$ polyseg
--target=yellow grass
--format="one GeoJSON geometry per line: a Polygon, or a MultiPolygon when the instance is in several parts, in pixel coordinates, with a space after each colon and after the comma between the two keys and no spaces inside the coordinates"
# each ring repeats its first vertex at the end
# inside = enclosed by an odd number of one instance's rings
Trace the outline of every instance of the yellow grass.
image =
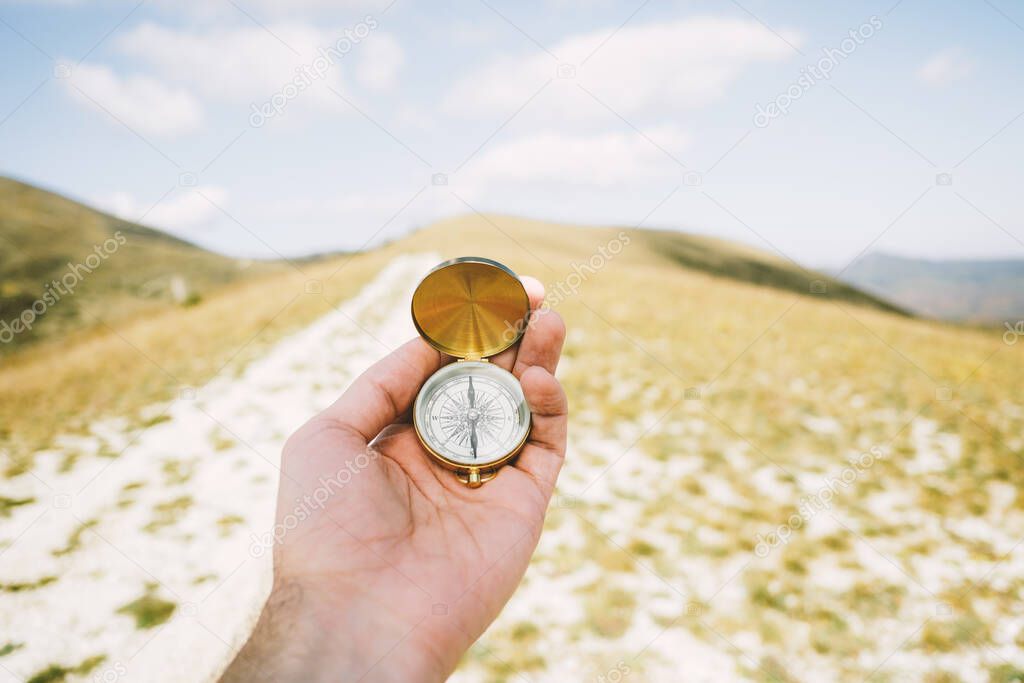
{"type": "MultiPolygon", "coordinates": [[[[561,376],[571,401],[571,435],[615,442],[621,463],[584,445],[575,448],[559,487],[559,496],[579,497],[580,504],[553,509],[547,531],[580,537],[583,550],[542,547],[527,578],[556,580],[593,564],[604,580],[577,593],[588,621],[568,636],[573,642],[600,639],[602,656],[641,672],[659,665],[655,647],[634,661],[637,650],[618,650],[643,615],[670,633],[678,630],[720,648],[716,634],[748,634],[769,650],[753,663],[737,658],[739,670],[756,680],[788,680],[811,663],[829,668],[837,679],[862,680],[905,637],[904,650],[926,657],[969,650],[987,661],[996,622],[1018,612],[1024,576],[974,587],[966,578],[945,587],[937,601],[911,580],[879,578],[864,562],[878,550],[909,574],[941,550],[958,549],[983,567],[997,567],[1006,551],[990,542],[962,537],[947,524],[959,520],[992,520],[993,486],[1024,490],[1023,344],[1005,345],[998,334],[912,319],[835,300],[746,284],[682,268],[637,238],[583,279],[575,267],[618,238],[619,229],[585,229],[496,216],[463,216],[415,233],[387,247],[355,257],[333,278],[338,260],[230,287],[193,308],[173,310],[14,356],[0,369],[0,425],[19,464],[59,433],[81,428],[100,416],[131,414],[223,372],[232,372],[284,334],[306,324],[355,291],[396,254],[415,251],[492,257],[547,283],[554,303],[569,328],[561,376]],[[886,454],[838,497],[832,513],[850,527],[817,536],[799,532],[765,559],[754,558],[755,536],[787,522],[811,482],[838,475],[848,460],[875,447],[886,454]],[[730,579],[736,559],[751,562],[734,580],[738,597],[724,610],[722,600],[694,587],[702,575],[730,579]],[[628,588],[643,580],[662,588],[674,606],[660,611],[628,588]],[[924,473],[914,470],[916,459],[937,454],[946,442],[956,442],[960,454],[924,473]],[[628,531],[605,534],[601,520],[629,509],[637,516],[628,531]],[[910,511],[883,515],[872,507],[883,494],[897,494],[910,511]],[[855,578],[842,590],[815,584],[825,573],[842,570],[855,578]],[[610,499],[591,499],[595,474],[604,468],[610,499]],[[671,466],[687,458],[699,458],[698,471],[670,476],[671,466]],[[772,475],[783,498],[767,496],[757,476],[772,475]],[[951,610],[911,636],[940,601],[951,610]],[[309,279],[323,280],[323,295],[304,293],[309,279]],[[724,484],[735,500],[721,497],[724,484]]],[[[559,655],[548,626],[503,616],[462,666],[481,670],[483,679],[502,680],[512,668],[541,669],[559,655]]],[[[995,680],[1015,680],[1013,668],[1000,661],[987,666],[995,680]]],[[[1017,495],[1003,514],[1019,521],[1024,497],[1017,495]]],[[[953,675],[937,662],[928,674],[936,681],[953,675]]]]}
{"type": "Polygon", "coordinates": [[[371,253],[300,266],[303,272],[292,269],[265,278],[230,285],[193,307],[173,307],[124,323],[102,327],[28,349],[4,359],[0,372],[0,444],[10,456],[6,467],[18,470],[26,465],[35,451],[52,445],[55,436],[84,429],[97,418],[122,415],[138,422],[140,408],[175,398],[188,389],[199,387],[222,373],[234,372],[280,337],[307,324],[356,292],[387,259],[383,253],[371,253]]]}

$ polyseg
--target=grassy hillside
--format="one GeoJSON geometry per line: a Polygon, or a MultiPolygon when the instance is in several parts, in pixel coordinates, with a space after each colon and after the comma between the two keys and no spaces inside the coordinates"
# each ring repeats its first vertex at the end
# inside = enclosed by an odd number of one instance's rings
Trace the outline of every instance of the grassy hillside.
{"type": "Polygon", "coordinates": [[[779,257],[772,253],[714,238],[673,232],[645,230],[639,231],[650,249],[670,260],[688,268],[728,278],[802,294],[809,294],[907,315],[905,310],[887,301],[848,284],[838,281],[823,273],[805,268],[794,262],[779,257]]]}
{"type": "MultiPolygon", "coordinates": [[[[565,653],[572,653],[574,677],[595,679],[626,667],[639,680],[676,680],[681,662],[700,680],[729,680],[711,672],[724,656],[748,680],[778,683],[797,680],[890,681],[1020,680],[1024,631],[1014,617],[1022,608],[1024,554],[1015,545],[1024,533],[1024,409],[1018,388],[1024,383],[1023,344],[1005,345],[998,334],[959,329],[837,299],[813,297],[682,268],[638,239],[556,304],[569,328],[561,375],[570,397],[573,447],[544,539],[521,592],[463,664],[469,680],[506,680],[522,669],[539,680],[565,668],[565,653]],[[786,542],[758,545],[783,526],[793,529],[786,542]]],[[[504,217],[463,217],[416,233],[402,247],[498,256],[519,271],[538,275],[552,291],[572,279],[573,267],[616,239],[616,230],[562,229],[504,217]]]]}
{"type": "Polygon", "coordinates": [[[571,452],[537,557],[513,602],[462,664],[463,680],[500,680],[574,667],[558,680],[592,680],[626,665],[636,680],[676,680],[681,659],[698,673],[723,660],[750,680],[1021,680],[1024,630],[1019,619],[1024,591],[1024,467],[1023,344],[1007,345],[999,333],[969,330],[897,314],[855,292],[809,294],[799,278],[809,276],[762,255],[693,238],[553,224],[501,216],[468,215],[434,224],[378,250],[309,264],[222,287],[191,308],[174,307],[54,342],[45,342],[11,357],[0,369],[0,439],[11,457],[10,476],[29,467],[33,451],[54,443],[70,469],[85,456],[56,435],[84,429],[99,416],[119,415],[131,434],[161,418],[140,409],[237,370],[281,336],[304,326],[356,292],[396,255],[414,252],[492,257],[542,280],[569,330],[560,374],[571,404],[571,452]],[[786,541],[759,551],[761,540],[804,513],[807,517],[786,541]],[[829,482],[840,481],[825,507],[807,507],[807,500],[821,500],[829,482]],[[747,264],[746,277],[724,277],[731,264],[747,264]]]}
{"type": "MultiPolygon", "coordinates": [[[[84,428],[100,415],[128,415],[150,402],[171,399],[183,389],[205,383],[229,361],[238,365],[271,341],[324,313],[354,291],[387,259],[406,250],[441,251],[447,256],[484,253],[562,285],[554,304],[593,277],[606,265],[597,249],[615,239],[621,229],[559,225],[504,216],[466,216],[438,223],[373,252],[355,255],[340,254],[296,261],[291,264],[240,262],[209,252],[160,231],[123,221],[58,195],[0,177],[0,321],[11,322],[47,292],[47,283],[66,277],[71,265],[85,264],[90,255],[111,249],[90,272],[82,272],[72,294],[63,296],[27,329],[0,346],[0,355],[8,356],[0,373],[0,389],[16,400],[0,405],[0,449],[13,454],[16,469],[28,461],[33,452],[48,445],[57,432],[84,428]],[[52,405],[52,417],[40,419],[33,406],[52,405]],[[174,279],[186,285],[186,298],[175,300],[174,279]]],[[[821,298],[850,301],[885,310],[889,305],[763,252],[712,238],[649,230],[628,230],[629,244],[613,260],[645,267],[651,264],[668,275],[688,270],[821,298]],[[826,283],[823,289],[812,289],[811,282],[826,283]]]]}
{"type": "MultiPolygon", "coordinates": [[[[31,323],[32,327],[14,335],[12,340],[0,346],[0,355],[49,337],[58,337],[75,330],[159,309],[171,303],[191,304],[216,287],[277,266],[240,262],[212,253],[163,232],[115,218],[64,197],[10,179],[0,178],[0,321],[12,322],[42,299],[46,310],[31,323]]],[[[36,304],[36,314],[44,310],[44,305],[36,304]]]]}
{"type": "Polygon", "coordinates": [[[920,314],[941,319],[974,323],[1002,324],[1008,322],[1013,326],[1015,322],[1024,319],[1024,260],[964,261],[934,261],[906,258],[880,253],[872,253],[858,260],[843,273],[842,278],[852,285],[886,298],[920,314]]]}

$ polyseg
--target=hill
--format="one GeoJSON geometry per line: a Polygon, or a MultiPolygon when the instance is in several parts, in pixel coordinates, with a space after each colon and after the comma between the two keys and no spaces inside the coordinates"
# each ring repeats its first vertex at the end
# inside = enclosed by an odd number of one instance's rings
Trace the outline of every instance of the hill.
{"type": "MultiPolygon", "coordinates": [[[[82,428],[102,414],[131,414],[146,403],[174,395],[181,387],[201,384],[228,362],[243,363],[284,333],[308,323],[356,291],[382,263],[409,250],[438,253],[448,257],[473,253],[488,254],[552,283],[552,304],[582,293],[612,261],[662,272],[670,279],[678,271],[708,278],[710,282],[735,282],[886,311],[895,309],[882,301],[768,253],[726,241],[674,232],[570,225],[495,215],[466,215],[438,222],[368,253],[323,255],[281,263],[248,264],[215,254],[160,231],[119,219],[66,198],[13,180],[0,178],[0,349],[9,372],[0,373],[0,386],[30,402],[54,402],[61,421],[37,419],[29,406],[13,402],[0,409],[0,447],[16,453],[16,470],[53,437],[57,428],[82,428]],[[48,294],[58,299],[38,316],[30,329],[11,334],[11,323],[48,294]],[[52,286],[72,274],[73,293],[61,295],[52,286]],[[626,234],[620,251],[601,253],[626,234]],[[210,298],[210,305],[193,306],[210,298]]],[[[660,300],[657,291],[632,293],[644,300],[660,300]]]]}
{"type": "Polygon", "coordinates": [[[796,262],[780,258],[773,253],[711,237],[666,231],[642,230],[641,234],[652,250],[685,267],[723,277],[794,292],[800,294],[808,294],[906,315],[907,311],[887,301],[818,271],[805,268],[796,262]]]}
{"type": "MultiPolygon", "coordinates": [[[[216,254],[169,234],[106,214],[63,196],[7,178],[0,178],[0,342],[0,356],[47,338],[59,339],[70,333],[159,310],[170,305],[190,305],[225,284],[286,268],[282,263],[241,261],[216,254]]],[[[880,299],[767,252],[719,239],[670,231],[630,229],[634,242],[631,252],[641,251],[689,269],[760,285],[893,311],[903,312],[880,299]]],[[[587,239],[609,229],[572,226],[494,216],[483,221],[515,221],[516,229],[536,240],[552,235],[561,240],[587,239]]],[[[480,217],[465,217],[426,228],[427,235],[440,225],[457,231],[480,217]]],[[[316,255],[293,263],[309,264],[346,258],[347,254],[316,255]]]]}
{"type": "Polygon", "coordinates": [[[8,324],[0,354],[48,337],[59,337],[71,331],[121,319],[172,304],[191,304],[216,287],[273,266],[261,264],[251,269],[248,264],[215,254],[166,233],[119,219],[54,193],[7,178],[0,178],[0,331],[8,324]]]}
{"type": "MultiPolygon", "coordinates": [[[[517,672],[539,682],[625,677],[648,681],[678,681],[681,661],[693,680],[1019,680],[1024,670],[1020,596],[1024,586],[1024,458],[1023,344],[1004,344],[1000,334],[899,315],[871,300],[809,294],[786,264],[736,246],[716,250],[719,266],[682,266],[662,235],[475,214],[438,222],[377,250],[310,263],[220,287],[191,307],[168,307],[96,332],[28,347],[0,365],[0,448],[10,455],[4,494],[6,631],[22,648],[5,656],[3,665],[27,679],[50,664],[73,671],[88,656],[123,662],[142,648],[145,661],[198,663],[224,655],[220,642],[238,642],[258,605],[256,583],[248,583],[251,536],[269,528],[281,444],[296,424],[332,399],[353,376],[412,333],[407,302],[418,277],[437,260],[470,253],[490,257],[542,280],[569,329],[559,373],[571,405],[570,448],[538,552],[514,600],[463,662],[454,681],[510,680],[517,672]],[[176,605],[202,605],[203,618],[175,620],[176,637],[154,637],[123,614],[128,605],[157,603],[165,620],[176,605]],[[724,277],[721,263],[751,261],[754,277],[724,277]],[[54,509],[54,492],[73,492],[74,516],[54,509]],[[83,645],[74,651],[51,638],[55,628],[83,645]],[[131,548],[131,563],[114,548],[131,548]]],[[[696,260],[693,238],[682,237],[676,248],[696,260]]],[[[175,681],[175,671],[149,668],[175,681]]]]}
{"type": "Polygon", "coordinates": [[[934,261],[906,258],[883,253],[871,253],[855,261],[840,277],[852,285],[896,303],[919,314],[940,319],[973,323],[1002,323],[1024,319],[1024,260],[967,261],[963,260],[934,261]]]}

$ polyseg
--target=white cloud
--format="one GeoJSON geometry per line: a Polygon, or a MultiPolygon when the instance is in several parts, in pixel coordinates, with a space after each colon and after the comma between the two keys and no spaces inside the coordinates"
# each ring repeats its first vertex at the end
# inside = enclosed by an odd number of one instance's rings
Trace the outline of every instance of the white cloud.
{"type": "Polygon", "coordinates": [[[509,184],[526,185],[562,185],[587,186],[601,189],[648,182],[656,178],[681,173],[679,167],[667,156],[666,151],[674,156],[688,144],[688,136],[673,127],[663,127],[640,134],[619,132],[594,135],[566,135],[553,132],[546,132],[492,145],[467,165],[465,172],[459,174],[459,184],[464,182],[478,190],[509,184]]]}
{"type": "Polygon", "coordinates": [[[166,134],[195,130],[203,117],[200,100],[249,104],[254,117],[263,111],[263,121],[288,109],[311,107],[346,113],[350,107],[336,94],[346,92],[341,76],[345,61],[356,61],[359,50],[364,50],[358,78],[369,88],[382,89],[393,86],[404,57],[400,46],[393,36],[374,34],[379,24],[374,17],[364,17],[347,27],[334,31],[301,24],[232,27],[203,30],[176,29],[147,21],[121,33],[111,42],[121,53],[155,72],[155,76],[124,77],[105,66],[75,67],[81,89],[139,131],[166,134]]]}
{"type": "Polygon", "coordinates": [[[968,76],[974,70],[974,62],[960,48],[952,48],[940,52],[932,56],[917,72],[918,78],[930,85],[937,86],[947,85],[968,76]]]}
{"type": "MultiPolygon", "coordinates": [[[[332,35],[312,27],[298,24],[270,26],[267,30],[257,26],[212,29],[204,31],[175,29],[147,22],[119,35],[115,43],[122,52],[154,68],[166,79],[189,86],[213,99],[244,102],[262,102],[297,78],[296,68],[309,66],[317,56],[317,50],[335,43],[343,34],[332,35]]],[[[339,66],[335,64],[326,71],[323,79],[337,89],[341,87],[339,66]]],[[[325,92],[321,90],[320,97],[326,98],[325,92]]]]}
{"type": "Polygon", "coordinates": [[[377,34],[368,38],[364,44],[360,46],[358,64],[356,68],[356,77],[359,82],[366,87],[375,90],[386,90],[391,88],[396,84],[399,71],[404,62],[404,53],[398,41],[391,34],[377,34]]]}
{"type": "MultiPolygon", "coordinates": [[[[544,103],[566,119],[607,117],[609,112],[574,84],[583,86],[623,116],[664,114],[705,105],[719,97],[747,66],[757,62],[790,58],[793,48],[756,22],[705,17],[666,23],[627,26],[608,39],[611,29],[569,37],[550,48],[563,64],[573,65],[576,74],[545,93],[544,103]]],[[[456,83],[445,99],[445,109],[454,112],[512,112],[524,104],[548,79],[557,75],[558,65],[549,54],[535,52],[527,56],[506,57],[478,69],[456,83]]],[[[790,43],[799,44],[801,38],[791,31],[782,32],[790,43]]]]}
{"type": "Polygon", "coordinates": [[[223,216],[217,206],[224,206],[227,200],[228,194],[226,190],[217,186],[204,186],[195,188],[179,188],[156,205],[148,204],[125,192],[117,192],[107,197],[101,198],[96,203],[103,209],[123,219],[159,228],[178,235],[187,236],[193,235],[201,229],[208,227],[223,216]]]}
{"type": "Polygon", "coordinates": [[[200,102],[185,89],[171,86],[152,78],[144,76],[119,76],[106,66],[82,64],[72,68],[70,77],[66,80],[68,91],[75,99],[89,107],[100,106],[128,126],[141,134],[172,135],[192,131],[199,126],[203,118],[203,110],[200,102]]]}

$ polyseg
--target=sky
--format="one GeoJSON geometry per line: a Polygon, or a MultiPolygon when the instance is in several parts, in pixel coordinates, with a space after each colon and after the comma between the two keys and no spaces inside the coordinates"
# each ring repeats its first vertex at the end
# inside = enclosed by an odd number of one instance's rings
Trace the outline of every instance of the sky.
{"type": "Polygon", "coordinates": [[[709,234],[771,250],[805,264],[838,269],[870,249],[923,258],[1024,258],[1024,86],[1024,7],[1008,0],[896,0],[838,3],[775,1],[454,0],[449,2],[274,0],[0,0],[0,172],[234,256],[277,257],[370,246],[446,216],[489,211],[576,223],[674,229],[709,234]]]}

